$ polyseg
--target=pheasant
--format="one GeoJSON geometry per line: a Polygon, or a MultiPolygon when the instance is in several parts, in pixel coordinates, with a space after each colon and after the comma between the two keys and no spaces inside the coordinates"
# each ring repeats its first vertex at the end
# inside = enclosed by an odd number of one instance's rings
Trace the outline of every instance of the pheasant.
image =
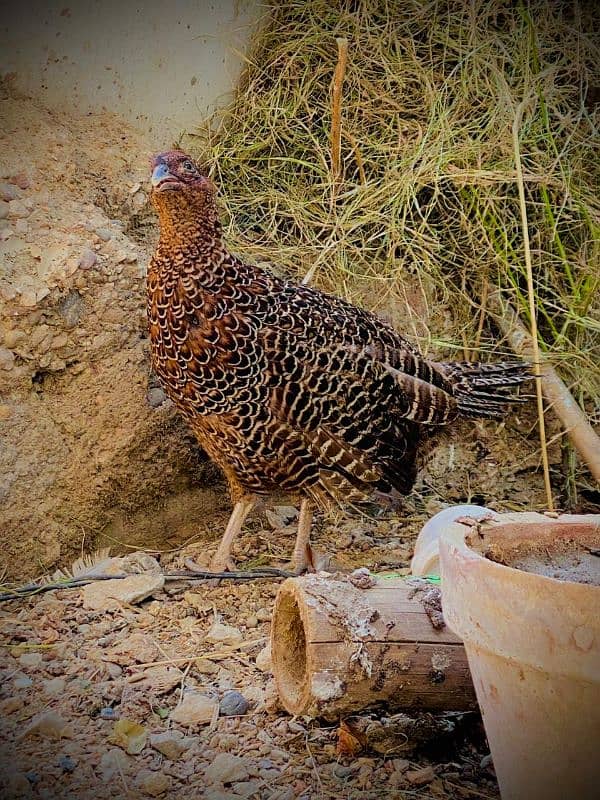
{"type": "Polygon", "coordinates": [[[309,537],[314,506],[335,502],[357,502],[408,494],[415,481],[419,456],[434,432],[463,416],[501,418],[516,399],[512,390],[529,377],[528,366],[519,362],[488,364],[460,362],[440,363],[425,359],[414,346],[380,318],[337,297],[275,276],[232,255],[224,244],[212,182],[186,153],[168,150],[152,159],[151,200],[159,216],[160,237],[147,274],[147,308],[153,366],[166,392],[186,418],[201,446],[225,472],[234,508],[210,569],[219,572],[231,567],[231,546],[259,497],[278,489],[301,498],[298,528],[292,563],[296,574],[306,570],[311,560],[309,537]]]}

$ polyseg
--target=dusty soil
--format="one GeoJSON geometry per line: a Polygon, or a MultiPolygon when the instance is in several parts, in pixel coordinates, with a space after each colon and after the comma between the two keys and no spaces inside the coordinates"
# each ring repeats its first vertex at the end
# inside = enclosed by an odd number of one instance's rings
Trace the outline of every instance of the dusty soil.
{"type": "MultiPolygon", "coordinates": [[[[1,718],[0,789],[6,798],[59,798],[194,797],[221,800],[225,798],[262,798],[269,800],[406,797],[499,797],[478,716],[468,714],[449,736],[441,722],[436,740],[419,747],[404,734],[386,736],[384,748],[360,747],[350,732],[367,723],[365,714],[355,716],[345,726],[289,716],[277,705],[267,654],[271,608],[278,584],[272,581],[214,587],[167,584],[141,603],[117,602],[108,610],[91,610],[89,589],[59,590],[33,600],[4,604],[0,617],[4,646],[0,653],[0,710],[1,718]]],[[[191,546],[178,553],[160,558],[163,569],[181,568],[186,557],[198,558],[198,547],[191,546]]],[[[379,549],[381,561],[406,560],[409,546],[379,549]]],[[[282,548],[292,547],[292,531],[278,532],[282,548]]],[[[266,539],[257,535],[245,544],[266,551],[266,539]]],[[[374,544],[368,533],[345,533],[369,544],[374,544]]],[[[107,584],[95,583],[93,604],[107,584]]],[[[148,555],[135,558],[148,569],[148,555]]]]}
{"type": "MultiPolygon", "coordinates": [[[[1,557],[7,579],[20,580],[69,564],[75,554],[110,544],[115,555],[142,549],[158,558],[162,569],[182,565],[185,555],[201,561],[216,547],[230,508],[220,481],[149,374],[144,314],[144,274],[154,228],[145,193],[148,149],[141,135],[109,113],[68,119],[5,87],[0,92],[0,172],[4,197],[0,206],[0,429],[1,557]]],[[[124,603],[108,612],[84,609],[82,590],[60,590],[40,597],[2,605],[0,654],[2,739],[0,783],[4,797],[77,798],[142,797],[270,798],[498,797],[478,724],[433,754],[398,748],[386,756],[360,751],[353,758],[336,753],[336,727],[289,717],[277,707],[264,659],[256,660],[266,644],[276,582],[176,590],[169,584],[140,605],[124,603]],[[222,702],[228,689],[241,691],[250,706],[240,717],[214,713],[208,721],[191,723],[185,717],[186,697],[194,690],[222,702]],[[205,639],[216,619],[239,630],[235,647],[205,639]],[[137,734],[140,753],[126,754],[127,736],[114,730],[119,719],[144,726],[137,734]],[[162,753],[152,734],[176,730],[191,737],[162,753]],[[164,671],[147,674],[148,664],[164,671]]],[[[392,567],[406,572],[415,536],[426,517],[447,503],[476,501],[497,509],[543,508],[543,493],[530,411],[501,424],[466,423],[434,454],[402,514],[352,519],[339,512],[316,520],[317,549],[336,554],[345,566],[392,567]]],[[[233,554],[243,565],[283,562],[291,555],[295,529],[268,504],[265,513],[252,517],[233,554]]]]}
{"type": "Polygon", "coordinates": [[[552,541],[528,541],[507,547],[505,542],[499,541],[486,545],[484,555],[494,561],[513,568],[565,581],[600,586],[600,526],[595,527],[584,540],[575,540],[568,538],[563,538],[552,541]]]}
{"type": "Polygon", "coordinates": [[[596,549],[596,553],[591,553],[575,543],[571,543],[560,551],[550,552],[534,552],[524,553],[512,558],[508,565],[514,568],[554,578],[559,580],[600,586],[600,549],[596,549]]]}

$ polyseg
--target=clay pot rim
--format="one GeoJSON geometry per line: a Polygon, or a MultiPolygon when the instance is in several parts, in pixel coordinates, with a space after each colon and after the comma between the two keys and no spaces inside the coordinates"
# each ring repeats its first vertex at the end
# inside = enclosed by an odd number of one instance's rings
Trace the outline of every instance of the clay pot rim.
{"type": "MultiPolygon", "coordinates": [[[[533,572],[498,562],[479,552],[467,540],[474,528],[456,520],[440,535],[440,544],[453,549],[462,558],[475,565],[497,572],[498,576],[505,580],[512,578],[521,581],[527,576],[526,580],[538,582],[541,587],[545,586],[554,590],[558,587],[580,587],[575,591],[584,591],[592,594],[596,593],[600,601],[600,585],[562,579],[533,572]]],[[[479,523],[483,526],[484,534],[493,532],[500,535],[507,530],[513,530],[517,528],[528,529],[531,536],[534,528],[544,529],[564,526],[565,537],[569,535],[569,527],[576,528],[589,527],[592,533],[596,530],[600,540],[600,515],[580,515],[564,514],[550,517],[542,514],[522,514],[517,513],[505,514],[493,512],[496,517],[479,523]]]]}

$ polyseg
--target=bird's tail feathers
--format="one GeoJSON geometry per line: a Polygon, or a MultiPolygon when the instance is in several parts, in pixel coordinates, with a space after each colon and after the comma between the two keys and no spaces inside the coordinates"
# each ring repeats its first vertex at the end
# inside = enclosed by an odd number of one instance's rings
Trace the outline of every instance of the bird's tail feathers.
{"type": "Polygon", "coordinates": [[[459,411],[463,416],[476,417],[499,418],[506,414],[509,405],[527,402],[529,398],[520,396],[514,390],[532,378],[530,365],[523,362],[478,363],[474,362],[452,362],[441,365],[446,376],[452,382],[459,411]]]}

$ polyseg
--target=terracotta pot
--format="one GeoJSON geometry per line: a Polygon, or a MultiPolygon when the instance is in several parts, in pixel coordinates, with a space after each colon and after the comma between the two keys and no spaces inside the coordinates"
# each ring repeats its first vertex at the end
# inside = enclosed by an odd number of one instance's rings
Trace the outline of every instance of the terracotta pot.
{"type": "Polygon", "coordinates": [[[598,800],[600,793],[600,557],[594,553],[600,549],[600,516],[564,516],[554,519],[536,514],[509,514],[471,528],[454,522],[440,536],[440,554],[444,616],[449,627],[463,640],[503,799],[508,800],[598,800]]]}
{"type": "Polygon", "coordinates": [[[485,507],[468,504],[451,506],[440,511],[427,521],[421,530],[415,543],[414,554],[411,563],[411,571],[413,575],[418,576],[439,575],[439,539],[442,532],[458,519],[462,517],[470,517],[476,519],[497,515],[485,507]]]}

